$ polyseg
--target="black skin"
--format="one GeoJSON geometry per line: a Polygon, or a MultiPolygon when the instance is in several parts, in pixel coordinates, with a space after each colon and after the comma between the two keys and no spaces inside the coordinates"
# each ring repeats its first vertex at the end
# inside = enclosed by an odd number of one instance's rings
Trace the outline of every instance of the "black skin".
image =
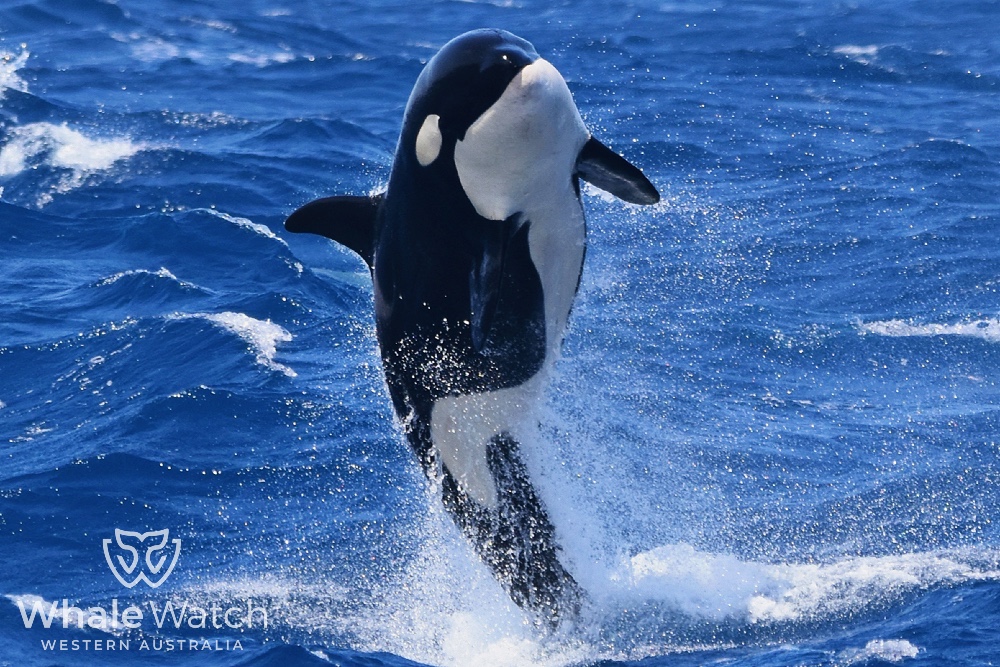
{"type": "MultiPolygon", "coordinates": [[[[559,560],[553,525],[529,478],[516,441],[508,432],[497,435],[487,446],[487,459],[498,493],[498,507],[492,511],[472,499],[437,459],[430,432],[432,406],[440,398],[482,393],[521,385],[541,370],[547,347],[542,286],[528,249],[528,234],[532,221],[517,214],[506,220],[488,220],[479,215],[463,191],[455,166],[454,148],[473,122],[498,99],[518,72],[539,57],[530,43],[502,30],[480,30],[462,35],[444,46],[422,72],[410,97],[386,194],[372,197],[333,197],[306,204],[285,221],[289,231],[318,233],[342,243],[359,254],[371,268],[374,283],[377,333],[385,374],[394,408],[409,442],[429,477],[441,482],[444,505],[513,600],[550,626],[577,613],[583,593],[559,560]],[[414,148],[421,125],[428,114],[438,114],[442,142],[440,153],[428,167],[419,165],[414,148]]],[[[580,176],[628,201],[647,204],[658,200],[657,192],[639,170],[593,138],[584,147],[573,182],[580,176]]]]}

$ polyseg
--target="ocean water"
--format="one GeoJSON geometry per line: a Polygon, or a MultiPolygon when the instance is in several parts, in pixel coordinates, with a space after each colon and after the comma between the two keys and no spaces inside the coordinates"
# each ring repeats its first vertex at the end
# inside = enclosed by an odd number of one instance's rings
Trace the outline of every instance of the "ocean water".
{"type": "Polygon", "coordinates": [[[1000,3],[987,1],[677,2],[292,2],[288,0],[14,0],[0,11],[0,665],[602,665],[984,665],[1000,660],[1000,93],[1000,3]],[[525,36],[563,73],[592,132],[642,167],[664,196],[655,208],[632,207],[586,187],[589,245],[581,289],[529,464],[557,528],[569,567],[590,595],[580,619],[556,631],[539,629],[509,601],[444,513],[394,423],[376,349],[370,280],[360,260],[325,239],[287,235],[281,222],[295,207],[321,195],[370,192],[385,185],[409,87],[437,48],[462,31],[487,25],[525,36]],[[180,546],[161,586],[123,586],[112,543],[116,531],[163,531],[180,546]],[[168,602],[186,612],[178,624],[162,617],[168,602]],[[119,612],[130,605],[144,614],[133,628],[119,612]]]}

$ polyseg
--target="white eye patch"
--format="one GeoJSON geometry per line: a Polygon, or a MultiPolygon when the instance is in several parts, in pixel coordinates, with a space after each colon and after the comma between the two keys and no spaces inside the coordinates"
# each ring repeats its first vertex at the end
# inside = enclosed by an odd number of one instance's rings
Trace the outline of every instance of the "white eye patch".
{"type": "Polygon", "coordinates": [[[417,135],[415,145],[415,150],[418,162],[421,166],[425,167],[431,164],[438,156],[441,148],[442,140],[442,136],[439,127],[439,123],[440,117],[436,114],[430,114],[425,119],[417,135]]]}

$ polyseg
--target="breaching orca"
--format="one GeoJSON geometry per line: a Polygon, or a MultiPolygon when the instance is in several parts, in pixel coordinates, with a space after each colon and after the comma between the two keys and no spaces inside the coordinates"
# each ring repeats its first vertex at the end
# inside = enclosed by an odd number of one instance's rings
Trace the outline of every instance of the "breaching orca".
{"type": "Polygon", "coordinates": [[[452,39],[426,64],[409,98],[386,192],[372,196],[339,196],[313,201],[294,212],[286,221],[288,231],[320,234],[345,245],[363,258],[373,275],[377,332],[388,389],[404,432],[428,476],[440,482],[444,505],[515,602],[553,623],[579,609],[581,590],[560,560],[554,528],[535,489],[518,448],[538,425],[533,412],[557,355],[582,270],[587,232],[579,194],[580,178],[630,203],[652,204],[660,200],[657,191],[638,169],[594,138],[586,129],[563,77],[527,41],[501,30],[476,30],[452,39]]]}

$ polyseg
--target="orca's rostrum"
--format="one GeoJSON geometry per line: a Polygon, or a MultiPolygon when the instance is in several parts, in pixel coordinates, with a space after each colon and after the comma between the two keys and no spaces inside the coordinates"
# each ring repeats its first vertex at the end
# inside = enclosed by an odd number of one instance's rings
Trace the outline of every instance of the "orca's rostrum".
{"type": "Polygon", "coordinates": [[[363,258],[373,275],[377,332],[388,388],[405,435],[428,475],[440,481],[444,505],[514,601],[553,622],[579,608],[581,590],[560,560],[556,533],[518,448],[537,427],[534,410],[557,355],[583,266],[587,231],[579,195],[580,178],[630,203],[652,204],[660,200],[657,191],[638,169],[594,138],[585,127],[564,79],[527,41],[501,30],[478,30],[461,35],[444,46],[423,69],[409,98],[387,190],[375,196],[339,196],[313,201],[294,212],[285,223],[288,231],[320,234],[345,245],[363,258]]]}

